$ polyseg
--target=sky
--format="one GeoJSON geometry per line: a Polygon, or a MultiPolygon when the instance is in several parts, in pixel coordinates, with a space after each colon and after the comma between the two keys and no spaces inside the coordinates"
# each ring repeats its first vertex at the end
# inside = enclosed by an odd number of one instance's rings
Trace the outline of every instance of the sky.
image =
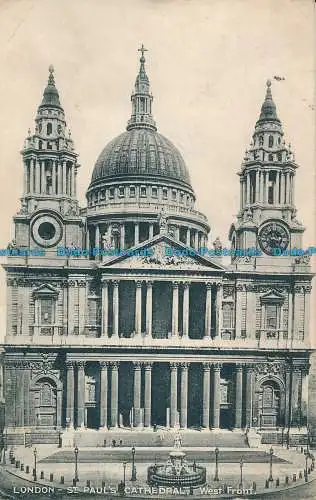
{"type": "MultiPolygon", "coordinates": [[[[12,217],[18,209],[23,183],[23,166],[20,154],[28,128],[34,129],[34,118],[47,80],[49,64],[54,64],[56,82],[81,165],[78,177],[78,193],[82,206],[96,159],[106,144],[125,129],[131,110],[130,96],[139,66],[138,49],[143,42],[146,47],[146,68],[154,97],[153,112],[159,130],[179,148],[189,169],[197,200],[197,208],[207,215],[211,226],[211,243],[218,235],[226,246],[228,230],[239,207],[239,182],[237,174],[245,151],[249,144],[265,93],[267,78],[273,78],[272,91],[287,142],[291,142],[299,168],[296,181],[296,202],[299,218],[306,226],[304,246],[315,245],[315,65],[314,2],[310,0],[167,0],[39,0],[0,0],[0,202],[1,224],[0,247],[4,248],[14,235],[12,217]],[[283,76],[286,80],[274,81],[273,75],[283,76]]],[[[0,310],[4,311],[4,273],[0,277],[0,310]]]]}

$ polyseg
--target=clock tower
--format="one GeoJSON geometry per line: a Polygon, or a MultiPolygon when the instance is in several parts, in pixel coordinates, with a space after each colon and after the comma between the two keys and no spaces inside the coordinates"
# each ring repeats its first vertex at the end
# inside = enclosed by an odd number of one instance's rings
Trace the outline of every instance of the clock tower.
{"type": "Polygon", "coordinates": [[[299,254],[302,247],[302,235],[304,228],[296,218],[295,195],[295,178],[297,166],[290,144],[285,143],[282,125],[277,113],[271,90],[271,81],[268,79],[265,99],[261,108],[260,116],[256,123],[249,150],[246,150],[239,174],[240,180],[240,209],[237,216],[237,222],[230,227],[229,238],[232,244],[232,263],[238,267],[242,266],[253,267],[279,266],[287,268],[295,264],[304,265],[304,259],[299,254]]]}

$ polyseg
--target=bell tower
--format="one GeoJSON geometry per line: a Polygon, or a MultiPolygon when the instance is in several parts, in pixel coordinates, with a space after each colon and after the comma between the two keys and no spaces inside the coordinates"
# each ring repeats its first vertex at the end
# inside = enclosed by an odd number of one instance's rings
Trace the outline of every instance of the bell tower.
{"type": "Polygon", "coordinates": [[[42,246],[47,248],[55,246],[61,239],[64,244],[82,245],[82,239],[79,228],[82,224],[76,193],[76,179],[79,166],[73,142],[70,131],[66,131],[65,114],[60,102],[59,94],[55,84],[54,67],[50,65],[47,85],[44,91],[41,103],[38,108],[35,120],[35,128],[33,133],[29,130],[22,152],[24,172],[23,195],[21,199],[21,209],[14,218],[15,226],[15,244],[19,247],[25,247],[42,246]],[[68,226],[68,238],[63,238],[66,232],[64,226],[68,226]]]}
{"type": "MultiPolygon", "coordinates": [[[[247,250],[256,250],[262,253],[265,259],[244,259],[248,264],[256,262],[256,266],[267,263],[267,257],[270,264],[275,257],[279,257],[294,249],[300,249],[302,245],[302,235],[304,228],[296,218],[295,195],[295,178],[297,166],[290,144],[286,145],[282,127],[271,92],[271,81],[268,79],[265,98],[261,108],[260,116],[256,123],[249,150],[246,150],[239,174],[240,182],[240,207],[237,217],[237,222],[231,226],[229,236],[233,249],[237,254],[231,259],[237,263],[240,253],[244,257],[247,250]]],[[[293,259],[287,259],[290,266],[293,259]]],[[[278,260],[278,264],[282,263],[278,260]]]]}

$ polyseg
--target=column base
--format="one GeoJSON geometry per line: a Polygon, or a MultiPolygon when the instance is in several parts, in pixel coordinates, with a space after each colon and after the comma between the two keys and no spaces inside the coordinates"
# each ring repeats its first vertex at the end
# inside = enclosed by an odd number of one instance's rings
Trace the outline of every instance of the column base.
{"type": "Polygon", "coordinates": [[[210,430],[210,427],[202,427],[201,430],[201,432],[210,432],[211,428],[210,430]]]}
{"type": "Polygon", "coordinates": [[[101,426],[97,429],[100,431],[108,431],[108,427],[106,426],[101,426]]]}

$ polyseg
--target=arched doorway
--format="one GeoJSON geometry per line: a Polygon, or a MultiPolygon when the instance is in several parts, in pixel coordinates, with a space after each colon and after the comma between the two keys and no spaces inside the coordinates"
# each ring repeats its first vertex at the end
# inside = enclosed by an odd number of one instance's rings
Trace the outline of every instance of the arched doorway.
{"type": "Polygon", "coordinates": [[[35,416],[35,422],[37,427],[51,428],[57,426],[57,388],[55,382],[48,378],[42,378],[37,381],[35,388],[34,398],[35,416]]]}
{"type": "Polygon", "coordinates": [[[280,425],[280,397],[281,397],[279,385],[275,381],[267,380],[261,384],[259,393],[258,408],[258,417],[260,428],[271,427],[276,427],[280,425]]]}

